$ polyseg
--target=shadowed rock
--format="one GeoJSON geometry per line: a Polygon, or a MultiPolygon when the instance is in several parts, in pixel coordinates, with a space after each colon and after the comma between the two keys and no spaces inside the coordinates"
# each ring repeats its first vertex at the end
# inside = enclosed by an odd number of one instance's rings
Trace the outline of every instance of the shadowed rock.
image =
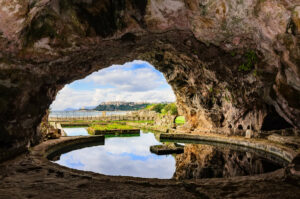
{"type": "MultiPolygon", "coordinates": [[[[220,129],[224,132],[242,132],[249,128],[258,131],[264,127],[273,130],[268,122],[269,118],[276,118],[276,129],[291,127],[300,129],[300,68],[299,22],[300,10],[296,0],[286,1],[241,1],[231,0],[227,1],[157,0],[148,1],[144,0],[96,0],[86,1],[80,0],[6,1],[0,0],[0,23],[0,151],[6,152],[10,148],[10,156],[40,142],[41,137],[37,127],[56,94],[66,84],[86,76],[99,69],[137,59],[148,61],[164,74],[175,93],[180,114],[185,116],[187,123],[181,128],[187,131],[220,129]]],[[[5,154],[0,160],[7,158],[5,154]]]]}

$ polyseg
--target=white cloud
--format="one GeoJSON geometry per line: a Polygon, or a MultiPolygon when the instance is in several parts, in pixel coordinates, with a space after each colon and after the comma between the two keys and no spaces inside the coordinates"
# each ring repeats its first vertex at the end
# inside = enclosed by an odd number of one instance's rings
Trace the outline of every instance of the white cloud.
{"type": "Polygon", "coordinates": [[[161,144],[154,138],[154,134],[150,133],[141,133],[141,136],[137,137],[109,138],[105,138],[105,146],[97,146],[84,148],[72,151],[62,155],[59,161],[55,162],[58,164],[73,168],[87,171],[91,171],[108,175],[116,175],[142,177],[155,178],[170,178],[173,176],[175,169],[175,158],[171,155],[158,156],[154,154],[151,154],[149,149],[151,145],[161,144]]]}
{"type": "Polygon", "coordinates": [[[121,91],[129,91],[133,92],[153,90],[155,88],[157,88],[165,84],[166,82],[162,75],[155,70],[152,66],[145,62],[139,62],[134,62],[128,63],[124,65],[114,65],[106,69],[101,70],[92,74],[82,81],[88,82],[92,82],[98,84],[99,86],[110,85],[117,88],[121,91]],[[138,63],[149,67],[145,68],[141,68],[133,69],[134,65],[138,63]]]}
{"type": "Polygon", "coordinates": [[[127,63],[121,66],[117,65],[104,69],[94,73],[82,80],[77,80],[87,85],[96,85],[97,88],[91,89],[84,89],[70,88],[73,86],[66,85],[58,94],[55,100],[50,107],[54,110],[63,110],[67,108],[79,108],[85,106],[97,106],[99,103],[107,101],[117,101],[152,102],[171,101],[175,101],[175,96],[170,86],[166,82],[163,76],[153,68],[148,63],[140,61],[127,63]],[[135,64],[144,64],[146,63],[149,67],[133,68],[135,64]]]}

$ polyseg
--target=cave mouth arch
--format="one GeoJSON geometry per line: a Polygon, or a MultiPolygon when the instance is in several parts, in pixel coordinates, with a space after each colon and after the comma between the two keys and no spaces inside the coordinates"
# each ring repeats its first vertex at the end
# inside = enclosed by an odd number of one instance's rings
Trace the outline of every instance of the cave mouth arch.
{"type": "MultiPolygon", "coordinates": [[[[240,88],[236,86],[245,81],[243,77],[251,75],[253,71],[240,71],[239,66],[244,60],[239,56],[235,56],[214,45],[207,45],[197,40],[192,32],[184,30],[172,30],[160,33],[148,32],[141,35],[137,34],[134,40],[111,39],[91,42],[78,50],[67,50],[57,57],[39,57],[33,53],[31,59],[11,58],[10,68],[4,70],[3,74],[10,82],[7,87],[0,87],[5,95],[1,95],[0,117],[2,125],[0,127],[0,141],[1,145],[0,152],[4,151],[8,156],[27,150],[28,146],[32,146],[41,142],[41,136],[37,128],[56,95],[64,86],[76,80],[81,79],[96,71],[106,68],[114,64],[122,64],[135,59],[147,61],[155,67],[158,71],[162,72],[175,93],[180,114],[185,116],[190,129],[202,128],[207,131],[218,127],[221,120],[228,126],[230,122],[237,124],[241,123],[244,116],[251,115],[249,122],[256,127],[261,126],[257,113],[267,111],[264,106],[266,102],[258,95],[264,90],[252,90],[252,86],[264,80],[257,80],[240,88]],[[11,153],[6,153],[6,149],[11,149],[11,153]],[[211,107],[206,106],[212,101],[211,107]],[[19,66],[22,59],[22,67],[19,66]],[[257,107],[256,104],[263,104],[257,107]],[[251,110],[250,113],[244,110],[251,110]]],[[[7,159],[6,155],[0,159],[7,159]]]]}
{"type": "Polygon", "coordinates": [[[94,72],[83,79],[77,80],[69,84],[65,85],[65,87],[59,91],[55,99],[50,106],[50,110],[57,111],[69,111],[83,109],[95,109],[100,103],[104,104],[108,102],[116,102],[123,103],[127,102],[144,103],[176,102],[174,92],[162,73],[157,70],[148,62],[140,60],[134,60],[134,61],[126,63],[122,65],[113,65],[103,69],[94,72]]]}

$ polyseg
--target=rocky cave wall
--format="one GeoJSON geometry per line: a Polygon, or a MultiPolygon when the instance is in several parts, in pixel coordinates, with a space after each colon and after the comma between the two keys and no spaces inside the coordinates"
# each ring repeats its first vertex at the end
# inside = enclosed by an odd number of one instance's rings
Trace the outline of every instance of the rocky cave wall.
{"type": "Polygon", "coordinates": [[[120,64],[137,59],[148,61],[163,73],[175,92],[180,113],[185,115],[188,121],[184,128],[191,130],[199,130],[220,129],[224,132],[237,128],[261,130],[265,119],[276,118],[285,125],[277,127],[289,127],[300,128],[300,0],[225,0],[100,0],[36,0],[12,1],[0,0],[0,151],[0,159],[5,159],[8,149],[13,154],[39,142],[41,137],[36,128],[59,90],[66,84],[86,76],[95,71],[113,64],[120,64]]]}

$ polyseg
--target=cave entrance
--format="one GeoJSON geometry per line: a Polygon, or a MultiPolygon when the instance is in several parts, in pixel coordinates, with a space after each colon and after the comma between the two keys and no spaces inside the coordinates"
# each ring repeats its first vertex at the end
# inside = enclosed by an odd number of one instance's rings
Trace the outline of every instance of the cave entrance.
{"type": "Polygon", "coordinates": [[[290,128],[292,128],[292,125],[290,124],[283,118],[278,114],[274,107],[273,106],[265,117],[262,124],[261,130],[265,131],[278,130],[290,128]]]}
{"type": "MultiPolygon", "coordinates": [[[[157,70],[150,64],[144,61],[136,60],[132,62],[128,62],[123,65],[114,65],[100,70],[89,75],[83,79],[75,81],[65,86],[57,95],[55,100],[50,107],[52,111],[90,110],[94,109],[102,103],[103,107],[107,103],[107,111],[120,110],[135,110],[139,109],[139,106],[126,105],[120,106],[124,102],[134,102],[138,104],[145,103],[159,103],[163,102],[166,103],[175,101],[175,96],[171,87],[167,82],[162,73],[157,70]],[[113,102],[118,102],[120,105],[112,106],[108,105],[113,102]]],[[[98,107],[99,111],[106,110],[102,107],[98,107]]]]}
{"type": "MultiPolygon", "coordinates": [[[[152,65],[144,61],[136,60],[134,61],[125,63],[124,65],[113,65],[95,72],[87,76],[83,79],[74,81],[70,84],[65,85],[63,89],[59,91],[55,99],[50,107],[50,116],[47,115],[48,121],[45,119],[42,123],[50,124],[49,130],[55,131],[55,129],[60,129],[61,134],[70,136],[85,135],[89,133],[86,128],[92,125],[103,121],[111,123],[120,122],[128,122],[137,121],[141,123],[153,123],[157,122],[157,118],[167,118],[162,120],[164,125],[168,123],[168,118],[174,118],[178,115],[174,92],[162,73],[155,69],[152,65]],[[170,115],[174,117],[166,117],[166,115],[170,115]],[[72,129],[66,128],[71,126],[72,129]],[[78,126],[78,129],[73,128],[78,126]]],[[[42,133],[48,137],[48,133],[42,132],[42,133]]]]}

